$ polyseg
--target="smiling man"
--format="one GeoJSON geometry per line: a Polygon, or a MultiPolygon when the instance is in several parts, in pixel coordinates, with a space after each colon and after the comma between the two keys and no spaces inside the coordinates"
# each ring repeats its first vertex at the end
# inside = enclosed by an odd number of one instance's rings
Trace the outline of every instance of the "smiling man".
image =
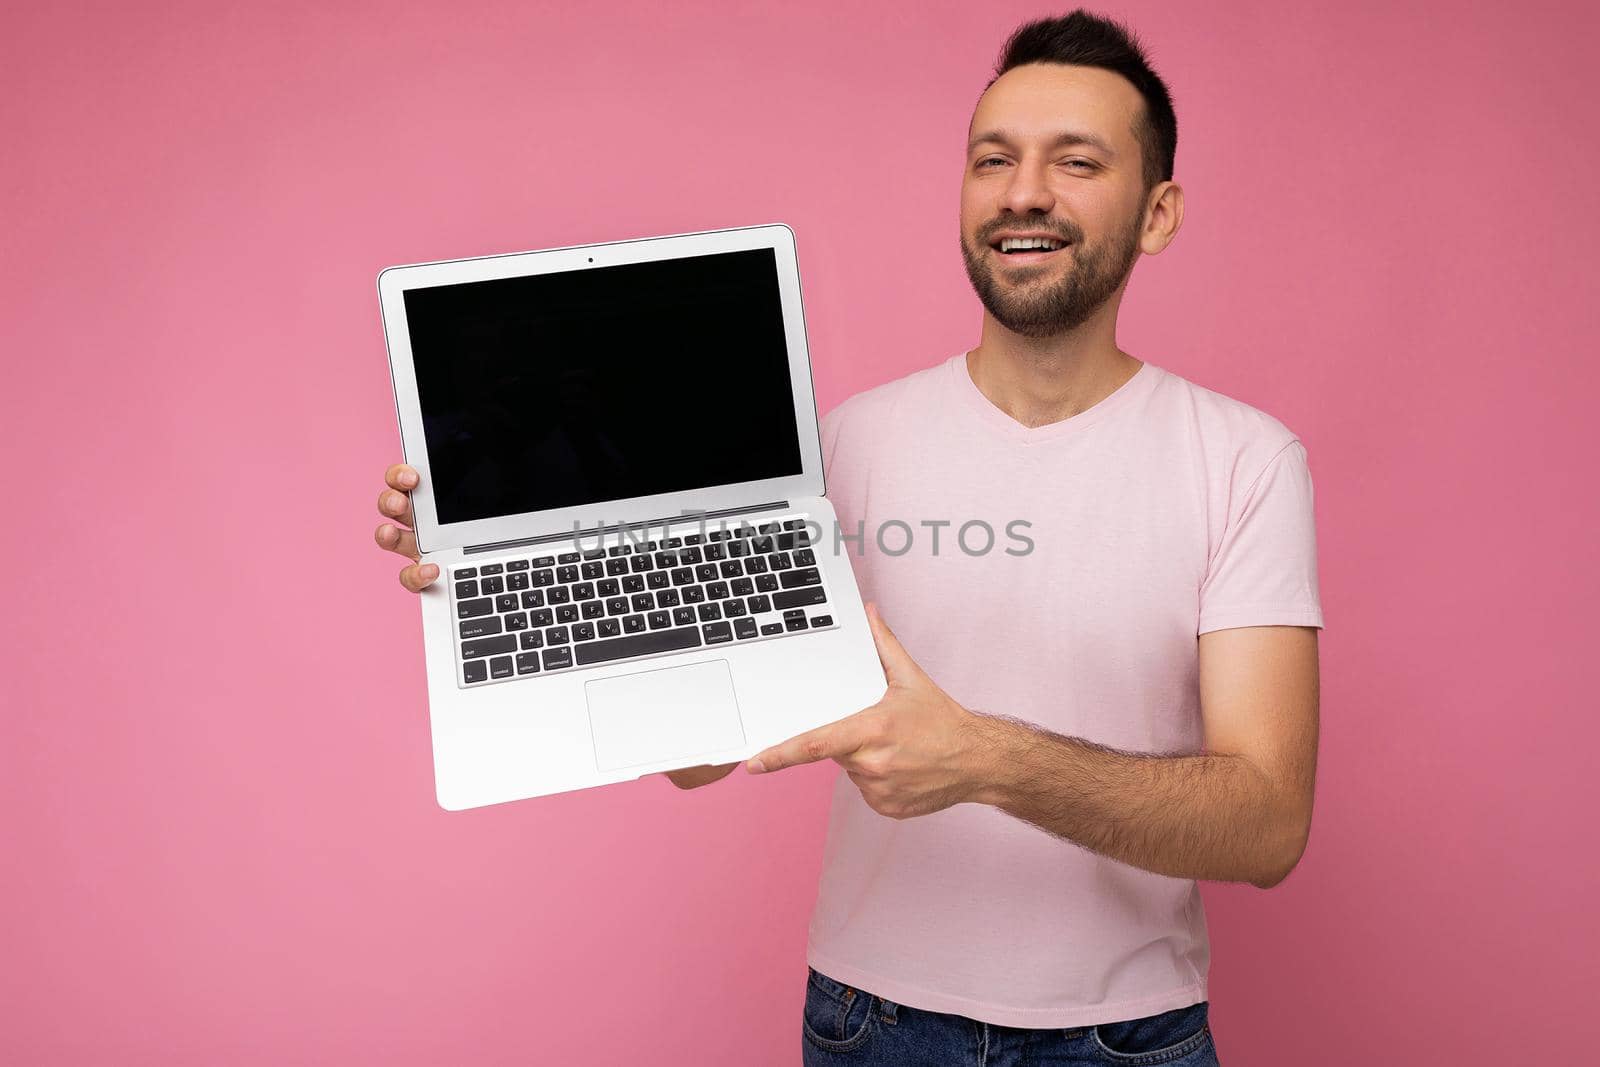
{"type": "MultiPolygon", "coordinates": [[[[1183,191],[1172,181],[1177,127],[1168,92],[1124,27],[1080,11],[1023,25],[1009,39],[970,122],[961,189],[961,254],[985,314],[977,347],[846,401],[821,421],[829,493],[847,535],[864,530],[854,564],[890,687],[880,703],[758,754],[746,768],[761,775],[824,759],[839,764],[818,899],[809,937],[802,1045],[807,1064],[1215,1064],[1207,1011],[1208,941],[1197,878],[1276,886],[1299,861],[1310,829],[1317,741],[1319,600],[1311,481],[1303,444],[1277,419],[1121,351],[1115,339],[1120,302],[1138,256],[1163,252],[1183,222],[1183,191]],[[1001,551],[971,529],[1026,531],[1001,551]],[[884,544],[873,533],[900,522],[919,534],[884,544]]],[[[397,465],[378,506],[388,518],[403,519],[416,472],[397,465]]],[[[673,772],[674,783],[690,789],[725,777],[734,765],[673,772]]],[[[383,547],[417,558],[411,534],[385,522],[376,533],[383,547]]],[[[411,564],[400,577],[414,591],[432,582],[438,569],[411,564]]]]}

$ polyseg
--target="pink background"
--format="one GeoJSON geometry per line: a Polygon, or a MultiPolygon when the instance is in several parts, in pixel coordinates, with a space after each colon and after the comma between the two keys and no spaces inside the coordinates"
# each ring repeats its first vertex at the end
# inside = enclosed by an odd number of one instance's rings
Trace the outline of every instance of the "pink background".
{"type": "MultiPolygon", "coordinates": [[[[400,454],[373,279],[384,265],[784,220],[797,232],[821,407],[975,344],[981,311],[960,267],[956,223],[965,124],[1003,38],[1036,4],[610,4],[279,4],[7,5],[0,19],[0,267],[5,605],[0,733],[0,1061],[24,1064],[797,1063],[804,938],[816,883],[832,763],[682,794],[660,779],[451,815],[434,804],[418,612],[371,538],[382,469],[400,454]]],[[[1316,481],[1324,605],[1322,752],[1315,829],[1302,866],[1277,890],[1208,884],[1215,1031],[1226,1064],[1500,1063],[1593,1050],[1597,975],[1594,604],[1600,589],[1590,435],[1595,390],[1594,11],[1588,4],[1120,4],[1176,94],[1187,221],[1173,248],[1138,267],[1121,321],[1124,349],[1276,415],[1306,441],[1316,481]]]]}

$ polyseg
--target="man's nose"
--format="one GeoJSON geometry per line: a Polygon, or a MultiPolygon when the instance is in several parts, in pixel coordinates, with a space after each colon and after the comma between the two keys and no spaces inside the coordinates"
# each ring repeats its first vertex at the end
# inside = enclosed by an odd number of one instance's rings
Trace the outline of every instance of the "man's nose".
{"type": "Polygon", "coordinates": [[[1033,210],[1048,212],[1054,207],[1054,196],[1048,185],[1043,168],[1032,164],[1019,164],[1014,170],[1004,196],[1005,203],[1014,213],[1023,214],[1033,210]]]}

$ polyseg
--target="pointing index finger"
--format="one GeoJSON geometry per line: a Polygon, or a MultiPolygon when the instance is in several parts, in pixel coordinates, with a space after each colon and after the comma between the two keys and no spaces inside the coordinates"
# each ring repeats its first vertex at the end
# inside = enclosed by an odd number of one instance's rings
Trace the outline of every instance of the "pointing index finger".
{"type": "Polygon", "coordinates": [[[852,717],[798,735],[758,754],[745,764],[749,773],[762,773],[847,755],[861,746],[852,717]]]}

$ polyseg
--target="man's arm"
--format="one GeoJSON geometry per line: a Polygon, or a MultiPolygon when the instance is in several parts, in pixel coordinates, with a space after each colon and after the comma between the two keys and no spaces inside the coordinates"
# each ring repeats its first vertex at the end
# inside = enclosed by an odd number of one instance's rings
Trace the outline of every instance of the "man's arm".
{"type": "Polygon", "coordinates": [[[980,716],[990,747],[973,797],[1092,850],[1141,868],[1176,877],[1247,882],[1268,889],[1286,878],[1304,851],[1311,821],[1319,713],[1317,632],[1309,627],[1271,626],[1215,630],[1199,637],[1200,683],[1206,755],[1170,756],[1125,753],[1004,717],[980,716]]]}
{"type": "Polygon", "coordinates": [[[1318,712],[1317,634],[1315,628],[1271,626],[1218,630],[1198,638],[1205,756],[1131,755],[961,707],[926,676],[869,604],[868,615],[890,686],[878,705],[760,752],[747,766],[754,774],[827,758],[838,761],[874,810],[893,818],[910,818],[964,802],[989,803],[1053,833],[1132,865],[1175,877],[1247,881],[1266,889],[1283,880],[1298,861],[1308,836],[1314,782],[1318,712]]]}

